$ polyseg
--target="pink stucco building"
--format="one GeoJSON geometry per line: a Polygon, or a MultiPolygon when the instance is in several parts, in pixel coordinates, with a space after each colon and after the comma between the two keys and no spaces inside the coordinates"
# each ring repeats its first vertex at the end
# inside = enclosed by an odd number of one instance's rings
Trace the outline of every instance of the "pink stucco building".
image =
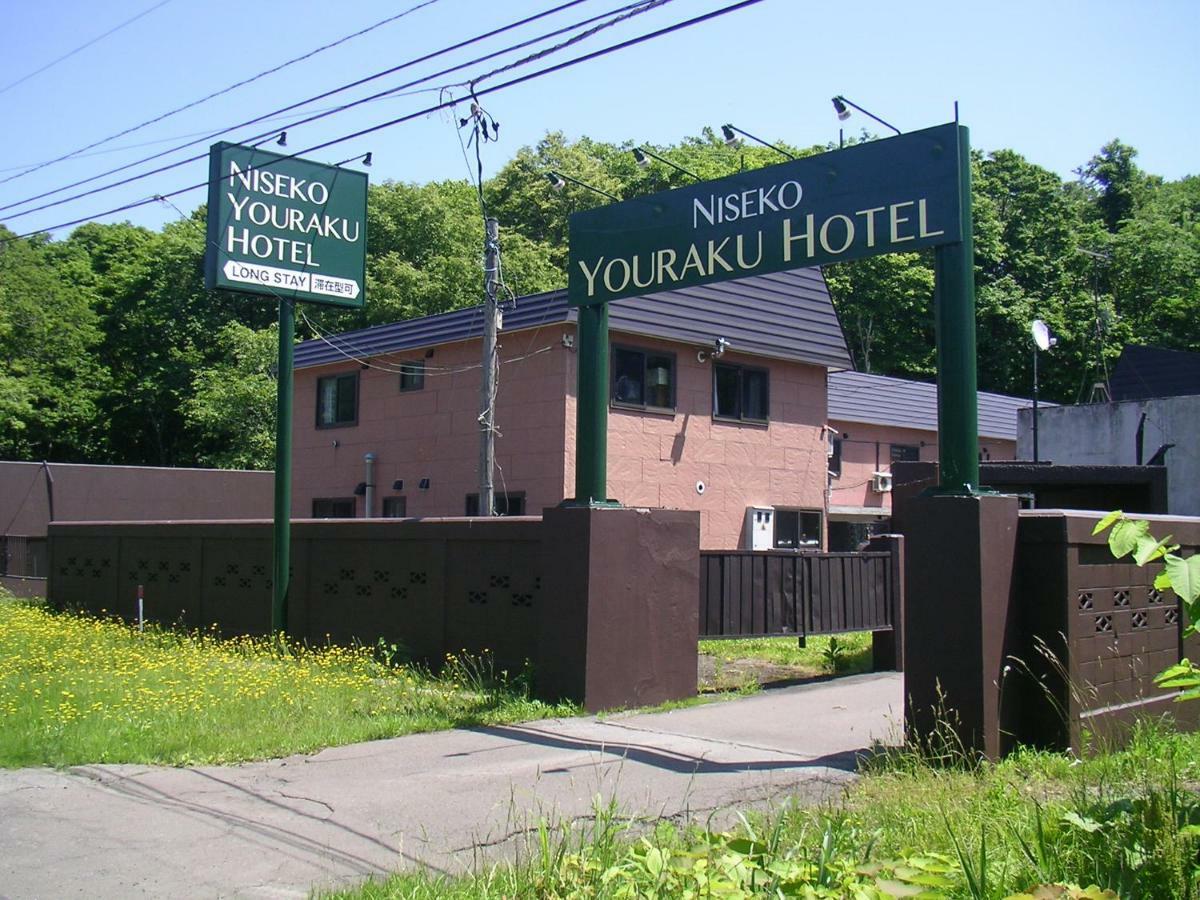
{"type": "MultiPolygon", "coordinates": [[[[610,402],[608,448],[608,495],[626,505],[699,510],[702,548],[826,546],[839,521],[861,524],[888,512],[886,495],[869,490],[874,472],[885,471],[890,446],[915,446],[924,455],[936,456],[936,405],[906,428],[871,420],[871,411],[851,401],[839,419],[830,407],[839,374],[863,379],[854,372],[820,270],[810,269],[617,301],[610,307],[610,402]],[[830,462],[841,460],[841,472],[830,476],[830,462]],[[877,441],[886,457],[875,459],[877,441]],[[713,352],[719,338],[728,348],[713,352]]],[[[468,309],[306,342],[296,350],[293,515],[298,516],[457,516],[478,514],[480,310],[468,309]]],[[[497,512],[533,515],[570,497],[574,487],[576,378],[575,319],[562,291],[518,299],[503,319],[496,411],[497,512]]],[[[1011,442],[989,435],[982,445],[993,458],[1012,458],[1011,442]]],[[[914,383],[881,378],[875,388],[856,381],[853,390],[873,394],[914,383]]],[[[926,399],[932,385],[921,385],[914,397],[926,399]]]]}

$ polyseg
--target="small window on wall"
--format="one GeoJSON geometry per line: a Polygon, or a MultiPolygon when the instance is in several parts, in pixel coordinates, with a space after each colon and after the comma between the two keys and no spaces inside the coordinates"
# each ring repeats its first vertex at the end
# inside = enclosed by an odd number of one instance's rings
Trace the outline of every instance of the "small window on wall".
{"type": "Polygon", "coordinates": [[[356,514],[356,502],[354,497],[347,498],[315,498],[312,502],[312,518],[354,518],[356,514]]]}
{"type": "Polygon", "coordinates": [[[675,359],[673,354],[659,353],[628,348],[618,347],[613,349],[612,362],[612,401],[615,405],[642,408],[671,410],[675,409],[675,359]]]}
{"type": "Polygon", "coordinates": [[[406,496],[390,496],[383,499],[383,504],[382,515],[386,518],[404,518],[407,514],[406,496]]]}
{"type": "Polygon", "coordinates": [[[893,462],[900,462],[919,461],[920,455],[920,445],[890,444],[890,460],[893,462]]]}
{"type": "Polygon", "coordinates": [[[422,390],[424,386],[425,368],[425,360],[410,360],[400,364],[399,388],[401,392],[405,392],[422,390]]]}
{"type": "MultiPolygon", "coordinates": [[[[509,494],[499,493],[494,494],[495,515],[500,516],[525,516],[525,494],[521,492],[514,492],[509,494]]],[[[479,494],[467,494],[465,516],[479,516],[479,494]]]]}
{"type": "Polygon", "coordinates": [[[779,549],[819,549],[821,545],[821,513],[817,511],[775,509],[775,525],[774,546],[779,549]]]}
{"type": "Polygon", "coordinates": [[[768,422],[769,399],[767,370],[723,364],[714,364],[713,415],[717,418],[756,422],[768,422]]]}
{"type": "Polygon", "coordinates": [[[332,376],[317,379],[317,400],[316,423],[318,428],[347,426],[357,424],[357,412],[358,372],[332,376]]]}

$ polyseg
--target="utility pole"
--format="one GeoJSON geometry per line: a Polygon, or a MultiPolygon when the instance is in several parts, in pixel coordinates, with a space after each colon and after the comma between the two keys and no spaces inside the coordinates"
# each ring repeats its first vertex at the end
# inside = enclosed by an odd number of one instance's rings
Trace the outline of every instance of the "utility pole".
{"type": "Polygon", "coordinates": [[[484,327],[481,378],[481,391],[479,477],[479,516],[492,516],[495,512],[493,474],[495,461],[494,430],[497,367],[497,339],[499,311],[497,297],[499,258],[498,220],[489,216],[485,223],[485,271],[484,327]]]}

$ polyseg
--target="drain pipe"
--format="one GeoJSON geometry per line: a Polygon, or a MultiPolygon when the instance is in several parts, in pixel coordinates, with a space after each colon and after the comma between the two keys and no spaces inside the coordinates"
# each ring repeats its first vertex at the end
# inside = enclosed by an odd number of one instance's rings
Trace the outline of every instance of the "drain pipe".
{"type": "Polygon", "coordinates": [[[374,453],[369,452],[364,455],[365,470],[364,518],[372,518],[374,514],[375,474],[375,465],[376,457],[374,453]]]}

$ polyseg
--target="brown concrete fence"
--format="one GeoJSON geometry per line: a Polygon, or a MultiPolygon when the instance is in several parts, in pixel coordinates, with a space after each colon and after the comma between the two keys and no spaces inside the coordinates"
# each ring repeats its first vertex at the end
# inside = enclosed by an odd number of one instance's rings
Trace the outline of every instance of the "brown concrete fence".
{"type": "MultiPolygon", "coordinates": [[[[313,644],[384,641],[403,645],[415,659],[437,665],[447,652],[490,650],[499,666],[516,671],[528,660],[533,662],[538,695],[575,699],[591,710],[660,702],[695,694],[699,523],[695,512],[624,509],[551,509],[544,516],[490,519],[308,520],[293,522],[288,632],[313,644]]],[[[193,627],[217,625],[224,634],[265,634],[270,628],[272,523],[270,521],[51,523],[48,596],[53,605],[134,618],[138,585],[143,585],[147,619],[193,627]]]]}

